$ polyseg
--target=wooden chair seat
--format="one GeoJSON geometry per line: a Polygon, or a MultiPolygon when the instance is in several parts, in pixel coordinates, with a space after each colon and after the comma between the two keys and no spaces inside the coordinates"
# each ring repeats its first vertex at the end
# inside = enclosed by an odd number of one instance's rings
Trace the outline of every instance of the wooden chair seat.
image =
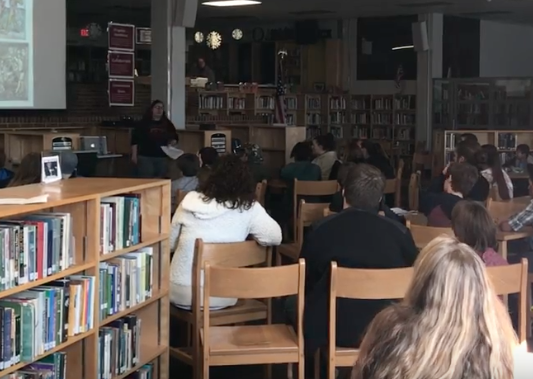
{"type": "Polygon", "coordinates": [[[287,257],[294,261],[297,261],[300,254],[301,247],[300,243],[294,242],[292,243],[282,244],[276,248],[278,255],[282,255],[287,257]]]}
{"type": "MultiPolygon", "coordinates": [[[[245,299],[243,300],[238,300],[237,304],[231,307],[211,311],[211,326],[232,324],[265,319],[267,316],[267,305],[262,301],[250,299],[245,299]]],[[[194,318],[192,312],[171,305],[171,316],[190,323],[194,318]]]]}

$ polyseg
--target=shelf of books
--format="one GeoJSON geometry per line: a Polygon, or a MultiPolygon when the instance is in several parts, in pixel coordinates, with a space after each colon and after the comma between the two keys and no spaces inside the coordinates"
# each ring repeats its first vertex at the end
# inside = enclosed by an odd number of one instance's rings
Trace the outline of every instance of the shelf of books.
{"type": "Polygon", "coordinates": [[[521,144],[527,144],[530,148],[533,147],[533,131],[519,130],[436,130],[433,135],[433,144],[434,158],[433,171],[435,175],[443,169],[443,167],[454,159],[455,149],[460,140],[460,136],[465,133],[470,133],[475,135],[481,145],[490,144],[495,145],[500,152],[500,158],[503,164],[514,156],[517,146],[521,144]]]}
{"type": "Polygon", "coordinates": [[[46,203],[19,205],[0,205],[0,379],[36,379],[149,379],[154,378],[168,379],[168,314],[169,310],[168,287],[169,278],[170,182],[161,180],[79,178],[46,185],[38,184],[0,190],[0,198],[28,199],[46,194],[46,203]]]}

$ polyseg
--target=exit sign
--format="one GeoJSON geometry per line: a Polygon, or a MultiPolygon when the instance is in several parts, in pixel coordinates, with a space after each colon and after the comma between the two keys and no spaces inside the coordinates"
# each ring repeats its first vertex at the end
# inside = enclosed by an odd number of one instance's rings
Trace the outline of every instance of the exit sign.
{"type": "Polygon", "coordinates": [[[80,30],[80,36],[86,38],[90,37],[90,33],[88,28],[83,28],[81,29],[80,30]]]}

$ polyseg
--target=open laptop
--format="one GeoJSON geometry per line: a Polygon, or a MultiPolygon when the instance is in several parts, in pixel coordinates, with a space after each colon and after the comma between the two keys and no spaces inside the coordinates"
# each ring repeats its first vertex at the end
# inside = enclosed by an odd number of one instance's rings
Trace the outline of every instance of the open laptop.
{"type": "Polygon", "coordinates": [[[106,136],[80,136],[80,151],[91,151],[95,152],[99,155],[104,155],[108,154],[107,145],[107,140],[106,136]]]}

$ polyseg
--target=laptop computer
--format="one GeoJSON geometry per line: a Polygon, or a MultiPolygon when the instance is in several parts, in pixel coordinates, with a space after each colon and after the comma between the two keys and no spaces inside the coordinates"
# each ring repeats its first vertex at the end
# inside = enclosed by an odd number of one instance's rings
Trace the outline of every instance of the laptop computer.
{"type": "Polygon", "coordinates": [[[107,140],[106,136],[80,136],[80,151],[92,151],[97,152],[98,155],[104,155],[108,154],[107,145],[107,140]]]}

